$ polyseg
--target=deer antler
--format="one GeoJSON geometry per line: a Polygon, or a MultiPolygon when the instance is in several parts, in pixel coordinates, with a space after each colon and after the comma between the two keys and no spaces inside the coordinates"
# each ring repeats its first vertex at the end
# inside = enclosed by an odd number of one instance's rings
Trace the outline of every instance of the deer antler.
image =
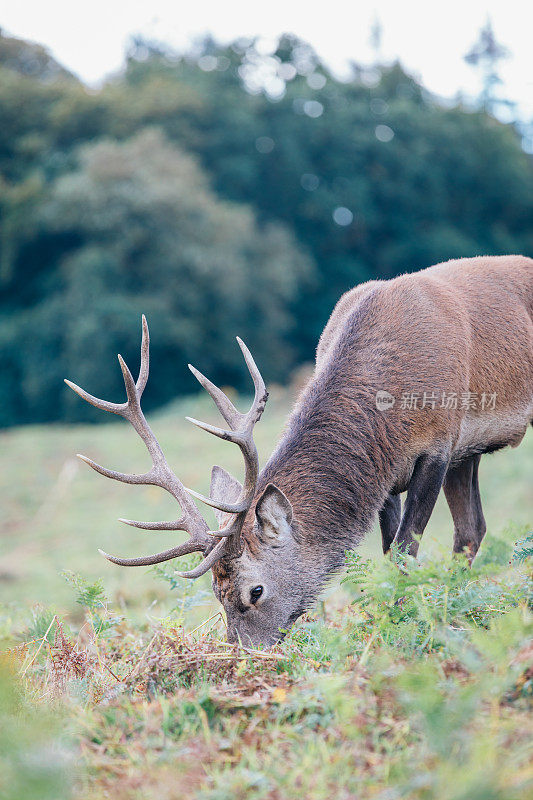
{"type": "Polygon", "coordinates": [[[152,468],[142,475],[117,472],[103,467],[83,455],[77,456],[102,475],[123,482],[133,484],[155,485],[168,491],[179,503],[183,515],[174,522],[143,522],[121,518],[120,522],[146,530],[182,530],[189,533],[189,540],[179,546],[151,556],[135,558],[119,558],[100,551],[109,561],[124,566],[145,566],[159,563],[191,552],[202,552],[205,558],[195,569],[177,573],[184,577],[195,578],[207,572],[228,550],[227,545],[230,538],[237,544],[244,519],[253,500],[258,474],[258,456],[252,436],[253,427],[262,414],[268,395],[258,369],[243,341],[237,339],[255,384],[255,399],[248,414],[240,414],[223,392],[191,366],[190,369],[214,400],[231,430],[226,431],[196,420],[190,420],[201,428],[238,444],[245,458],[245,483],[237,503],[217,503],[185,487],[170,468],[159,444],[144,416],[140,402],[149,374],[149,334],[146,320],[143,314],[142,325],[141,365],[138,379],[135,383],[130,371],[120,355],[118,357],[128,397],[126,403],[112,403],[95,397],[68,380],[64,380],[80,397],[96,407],[116,414],[129,421],[143,441],[152,459],[152,468]],[[197,497],[210,505],[236,515],[232,525],[218,531],[209,531],[207,524],[189,495],[197,497]]]}
{"type": "Polygon", "coordinates": [[[254,383],[255,393],[252,405],[246,415],[239,412],[224,393],[189,363],[189,369],[210,395],[229,427],[229,431],[199,421],[190,417],[186,419],[202,429],[218,437],[237,444],[241,450],[245,466],[245,476],[243,486],[239,497],[235,503],[225,503],[204,496],[190,489],[186,490],[193,496],[210,506],[235,515],[233,522],[223,530],[225,536],[230,537],[238,543],[243,524],[255,494],[259,472],[259,463],[257,450],[253,438],[253,428],[262,416],[268,397],[268,393],[262,377],[248,349],[242,340],[237,336],[237,340],[254,383]]]}

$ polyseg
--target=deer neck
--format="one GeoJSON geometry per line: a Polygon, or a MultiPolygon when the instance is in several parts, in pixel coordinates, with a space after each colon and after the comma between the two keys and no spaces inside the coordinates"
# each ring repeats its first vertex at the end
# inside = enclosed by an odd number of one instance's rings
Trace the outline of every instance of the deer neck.
{"type": "Polygon", "coordinates": [[[401,451],[398,430],[375,405],[375,389],[361,382],[356,388],[337,383],[330,375],[330,380],[315,378],[302,396],[289,421],[286,432],[260,475],[258,494],[271,482],[283,491],[290,501],[303,541],[314,548],[322,545],[336,565],[342,564],[345,550],[354,547],[361,541],[395,482],[396,466],[395,454],[401,451]]]}

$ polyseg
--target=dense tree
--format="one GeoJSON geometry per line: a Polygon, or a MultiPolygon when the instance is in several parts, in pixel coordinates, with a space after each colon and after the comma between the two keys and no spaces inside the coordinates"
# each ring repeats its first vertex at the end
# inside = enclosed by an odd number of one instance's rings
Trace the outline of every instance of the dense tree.
{"type": "Polygon", "coordinates": [[[250,209],[216,199],[195,159],[167,143],[158,130],[145,130],[126,142],[101,141],[81,149],[78,168],[55,180],[40,208],[35,243],[22,254],[21,265],[30,264],[41,250],[53,253],[54,262],[33,277],[37,285],[25,287],[31,302],[5,316],[0,329],[0,352],[6,393],[0,410],[5,422],[87,416],[87,410],[61,389],[61,379],[67,375],[101,396],[121,396],[120,372],[112,367],[118,350],[134,364],[138,359],[140,313],[147,313],[153,334],[153,353],[157,380],[151,384],[147,402],[154,404],[196,387],[185,366],[189,360],[199,364],[215,379],[242,383],[244,372],[235,343],[236,333],[246,339],[270,379],[281,379],[296,362],[291,342],[294,321],[287,309],[299,288],[311,275],[310,263],[295,246],[292,235],[278,223],[258,226],[250,209]]]}
{"type": "Polygon", "coordinates": [[[515,126],[497,121],[490,110],[440,104],[398,65],[363,69],[354,64],[351,80],[338,81],[305,42],[291,36],[282,37],[275,52],[266,54],[251,40],[221,46],[210,40],[179,56],[163,46],[140,40],[132,42],[124,71],[98,91],[89,91],[39,48],[0,37],[0,413],[3,424],[71,417],[81,406],[60,398],[59,380],[66,372],[98,393],[117,394],[121,391],[111,355],[118,349],[135,361],[140,310],[150,313],[160,379],[146,399],[156,405],[193,386],[182,369],[186,360],[195,359],[219,381],[239,384],[242,374],[232,338],[236,332],[248,338],[269,378],[283,380],[297,361],[310,359],[320,331],[340,293],[362,280],[418,269],[448,258],[484,253],[533,252],[533,167],[515,126]]]}
{"type": "Polygon", "coordinates": [[[522,151],[516,130],[482,111],[440,105],[397,65],[384,69],[363,70],[354,66],[353,80],[343,83],[335,79],[305,42],[285,36],[272,56],[259,54],[251,42],[219,48],[209,41],[195,59],[177,59],[158,50],[152,53],[132,51],[124,80],[142,93],[143,84],[158,79],[191,87],[198,99],[195,115],[157,117],[171,138],[176,138],[200,155],[220,194],[255,206],[263,219],[280,219],[293,227],[301,242],[311,250],[319,269],[319,290],[303,294],[295,311],[299,321],[297,344],[306,359],[339,293],[369,277],[388,277],[454,257],[486,253],[533,251],[533,173],[531,157],[522,151]]]}

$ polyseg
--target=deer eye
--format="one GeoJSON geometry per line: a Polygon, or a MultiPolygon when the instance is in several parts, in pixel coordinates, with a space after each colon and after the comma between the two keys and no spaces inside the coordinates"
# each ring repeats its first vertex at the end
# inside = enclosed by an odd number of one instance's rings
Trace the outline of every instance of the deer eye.
{"type": "Polygon", "coordinates": [[[263,592],[263,586],[259,585],[254,587],[250,590],[250,600],[254,605],[261,596],[263,592]]]}

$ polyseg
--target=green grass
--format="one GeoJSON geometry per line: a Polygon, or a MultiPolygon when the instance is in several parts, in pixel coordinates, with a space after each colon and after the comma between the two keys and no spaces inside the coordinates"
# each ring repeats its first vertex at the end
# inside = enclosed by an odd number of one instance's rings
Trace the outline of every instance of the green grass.
{"type": "MultiPolygon", "coordinates": [[[[148,457],[142,443],[127,423],[111,419],[109,424],[98,426],[32,426],[0,433],[0,602],[54,602],[59,609],[73,610],[71,594],[61,574],[64,569],[81,573],[89,579],[102,576],[107,591],[125,605],[145,607],[147,598],[165,607],[166,590],[148,570],[126,570],[103,561],[97,548],[121,555],[148,554],[174,545],[177,534],[166,532],[142,532],[117,522],[118,517],[145,519],[173,519],[177,511],[172,498],[156,487],[127,486],[101,477],[74,456],[79,451],[102,464],[123,471],[140,471],[147,467],[148,457]]],[[[184,484],[203,492],[208,490],[211,466],[218,462],[238,477],[243,473],[239,449],[196,429],[184,420],[186,414],[218,424],[218,415],[207,396],[184,400],[149,418],[171,464],[184,484]]],[[[532,525],[531,476],[533,472],[533,431],[529,431],[519,449],[503,451],[481,459],[480,482],[489,534],[500,536],[509,524],[532,525]]],[[[282,430],[291,402],[284,393],[274,391],[255,435],[262,462],[266,460],[282,430]]],[[[423,549],[432,553],[442,542],[451,546],[452,528],[449,512],[442,494],[424,536],[423,549]]],[[[377,527],[368,537],[362,548],[364,553],[379,556],[380,539],[377,527]]],[[[201,510],[209,516],[211,512],[205,506],[201,510]]]]}
{"type": "MultiPolygon", "coordinates": [[[[314,612],[303,617],[274,653],[235,651],[223,643],[223,623],[209,591],[209,576],[195,582],[163,579],[152,570],[125,570],[101,560],[96,547],[124,555],[153,552],[173,544],[176,534],[140,532],[116,522],[118,516],[146,519],[174,518],[173,502],[157,489],[125,486],[106,480],[72,458],[79,451],[108,466],[129,471],[143,470],[147,457],[132,430],[123,422],[97,427],[37,427],[5,432],[0,439],[0,641],[5,655],[0,660],[0,797],[10,800],[105,800],[171,800],[184,797],[196,800],[328,800],[332,797],[362,800],[529,800],[533,793],[532,718],[533,677],[531,544],[522,545],[523,558],[512,561],[513,542],[525,538],[532,525],[533,434],[530,430],[521,447],[482,459],[481,486],[489,533],[472,571],[450,557],[452,522],[442,497],[425,533],[420,560],[382,558],[377,528],[356,554],[349,555],[345,582],[335,580],[314,612]]],[[[191,398],[150,419],[171,464],[185,484],[206,492],[212,463],[241,474],[238,450],[187,425],[184,414],[216,422],[208,400],[191,398]]],[[[276,391],[255,436],[264,461],[283,426],[290,400],[276,391]]]]}
{"type": "MultiPolygon", "coordinates": [[[[50,426],[28,427],[0,433],[0,602],[19,601],[26,603],[52,601],[60,608],[72,608],[71,594],[61,574],[64,569],[82,573],[88,578],[102,576],[107,590],[125,604],[145,608],[147,600],[164,603],[167,593],[165,587],[147,570],[124,570],[108,563],[97,552],[98,548],[121,555],[146,554],[175,545],[178,534],[166,532],[142,532],[119,523],[118,517],[145,519],[175,519],[177,508],[171,497],[156,487],[127,486],[99,476],[74,456],[78,452],[89,456],[101,464],[128,472],[143,471],[150,463],[142,443],[128,424],[111,418],[110,424],[98,426],[50,426]]],[[[186,414],[219,424],[218,413],[207,396],[181,401],[150,419],[169,462],[186,485],[208,493],[211,467],[215,462],[225,466],[237,476],[242,475],[242,458],[237,448],[197,429],[184,420],[186,414]]],[[[259,450],[265,458],[281,430],[288,407],[286,397],[275,394],[256,434],[259,450]]],[[[202,507],[213,526],[216,522],[209,509],[202,507]]]]}

